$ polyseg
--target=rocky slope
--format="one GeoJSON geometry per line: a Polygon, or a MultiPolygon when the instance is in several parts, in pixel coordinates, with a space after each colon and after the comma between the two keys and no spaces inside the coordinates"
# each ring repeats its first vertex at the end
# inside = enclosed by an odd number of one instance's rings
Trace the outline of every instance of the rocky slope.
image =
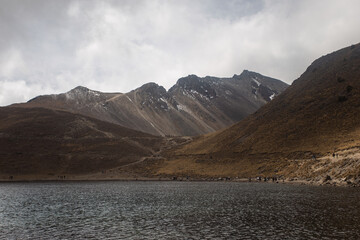
{"type": "Polygon", "coordinates": [[[38,108],[27,108],[5,107],[0,109],[0,180],[11,179],[15,180],[24,179],[56,179],[65,176],[95,173],[121,167],[141,161],[147,157],[153,157],[165,144],[163,138],[125,128],[117,125],[80,115],[67,112],[38,108]]]}
{"type": "Polygon", "coordinates": [[[206,77],[202,78],[192,75],[179,79],[173,87],[167,91],[162,87],[154,83],[148,83],[139,88],[128,93],[102,93],[82,87],[78,87],[64,94],[41,96],[35,98],[24,104],[16,105],[23,107],[42,107],[51,109],[64,110],[88,116],[137,130],[156,135],[162,135],[193,136],[212,132],[231,125],[249,115],[284,91],[288,85],[278,80],[263,76],[257,73],[244,70],[242,74],[227,78],[206,77]]]}
{"type": "Polygon", "coordinates": [[[282,175],[292,178],[298,177],[320,181],[334,179],[350,182],[360,180],[360,120],[360,43],[332,53],[322,57],[313,62],[301,76],[292,85],[276,98],[242,121],[224,130],[197,138],[195,141],[175,151],[169,153],[169,161],[161,168],[157,170],[158,174],[196,175],[203,176],[238,176],[247,177],[259,175],[267,176],[282,175]]]}

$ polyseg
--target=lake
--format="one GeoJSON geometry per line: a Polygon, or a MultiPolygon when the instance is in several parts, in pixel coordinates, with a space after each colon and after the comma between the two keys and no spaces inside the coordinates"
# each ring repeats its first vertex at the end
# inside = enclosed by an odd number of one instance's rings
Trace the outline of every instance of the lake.
{"type": "Polygon", "coordinates": [[[360,188],[294,185],[266,183],[204,182],[185,182],[101,181],[99,182],[56,182],[0,183],[0,239],[360,239],[360,188]]]}

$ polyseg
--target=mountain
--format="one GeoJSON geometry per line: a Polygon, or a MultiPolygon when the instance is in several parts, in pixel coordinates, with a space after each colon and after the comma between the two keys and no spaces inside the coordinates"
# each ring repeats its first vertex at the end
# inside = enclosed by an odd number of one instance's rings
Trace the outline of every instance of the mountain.
{"type": "Polygon", "coordinates": [[[132,164],[154,156],[160,151],[162,146],[166,146],[163,138],[144,133],[81,115],[62,111],[39,108],[2,107],[0,111],[0,179],[57,179],[59,175],[69,177],[77,175],[97,173],[132,164]]]}
{"type": "Polygon", "coordinates": [[[282,175],[292,178],[297,177],[316,180],[327,179],[340,179],[348,181],[356,179],[360,180],[360,137],[360,43],[332,53],[322,57],[313,62],[301,76],[288,88],[276,98],[245,119],[227,129],[199,137],[191,143],[168,153],[169,160],[162,168],[157,170],[159,174],[195,175],[204,176],[238,176],[247,177],[259,175],[265,176],[282,175]]]}
{"type": "Polygon", "coordinates": [[[247,71],[226,79],[210,77],[200,78],[193,75],[181,79],[168,91],[154,83],[149,83],[129,93],[102,93],[79,87],[64,94],[38,97],[24,104],[0,108],[0,179],[8,179],[12,176],[18,179],[54,179],[66,175],[67,179],[77,179],[84,174],[84,179],[121,178],[125,176],[166,177],[175,176],[200,178],[274,176],[290,179],[300,179],[325,183],[360,184],[360,43],[324,56],[313,62],[293,84],[277,96],[279,84],[286,87],[283,83],[247,71]],[[181,128],[207,132],[220,126],[219,121],[226,125],[226,119],[244,118],[240,122],[219,131],[192,138],[159,137],[120,126],[127,124],[139,129],[155,129],[157,134],[165,134],[173,126],[173,133],[179,133],[181,128]],[[256,111],[245,118],[246,111],[256,111]],[[245,114],[234,110],[240,108],[245,114]]]}
{"type": "Polygon", "coordinates": [[[206,77],[202,78],[192,75],[179,79],[175,85],[168,90],[154,83],[148,83],[128,93],[103,93],[82,87],[78,87],[64,94],[40,96],[35,98],[24,104],[15,105],[19,107],[40,107],[67,111],[84,115],[120,125],[129,128],[157,135],[193,136],[212,132],[229,126],[241,120],[274,98],[289,86],[278,80],[245,70],[242,74],[227,78],[206,77]]]}

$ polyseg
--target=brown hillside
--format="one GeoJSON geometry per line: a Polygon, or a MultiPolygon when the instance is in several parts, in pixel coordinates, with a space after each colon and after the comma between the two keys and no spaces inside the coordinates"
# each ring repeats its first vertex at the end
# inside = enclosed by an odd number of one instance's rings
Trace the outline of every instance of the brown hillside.
{"type": "MultiPolygon", "coordinates": [[[[177,173],[207,175],[217,175],[224,174],[235,175],[272,174],[282,172],[287,175],[295,170],[289,170],[293,165],[289,160],[300,159],[311,160],[314,155],[317,159],[328,156],[334,152],[346,151],[360,147],[360,43],[340,50],[322,57],[312,63],[304,73],[292,85],[276,98],[242,121],[225,130],[204,136],[185,146],[170,153],[169,158],[173,159],[158,173],[177,173]]],[[[355,172],[360,174],[360,166],[357,160],[355,172]]],[[[312,169],[302,175],[310,175],[312,169]]],[[[312,166],[308,164],[304,164],[308,167],[312,166]]]]}
{"type": "Polygon", "coordinates": [[[133,163],[140,160],[144,157],[151,156],[160,149],[163,139],[159,137],[129,129],[95,119],[62,111],[58,111],[39,108],[26,108],[6,107],[0,109],[0,178],[8,178],[11,174],[16,180],[16,176],[39,175],[39,179],[55,177],[60,175],[92,173],[133,163]]]}

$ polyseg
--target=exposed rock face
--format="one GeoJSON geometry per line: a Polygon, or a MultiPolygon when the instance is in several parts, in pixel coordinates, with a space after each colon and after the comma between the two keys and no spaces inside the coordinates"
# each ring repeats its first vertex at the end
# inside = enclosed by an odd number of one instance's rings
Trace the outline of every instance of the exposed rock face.
{"type": "Polygon", "coordinates": [[[130,128],[157,135],[170,135],[193,136],[212,132],[231,125],[252,113],[286,89],[288,85],[278,80],[263,76],[259,74],[245,70],[242,74],[227,78],[206,77],[202,78],[192,75],[179,79],[177,83],[167,91],[162,87],[154,83],[148,83],[128,93],[102,93],[82,87],[78,87],[66,93],[57,95],[39,96],[25,104],[17,105],[24,107],[42,107],[54,109],[59,109],[81,114],[124,126],[130,128]]]}

